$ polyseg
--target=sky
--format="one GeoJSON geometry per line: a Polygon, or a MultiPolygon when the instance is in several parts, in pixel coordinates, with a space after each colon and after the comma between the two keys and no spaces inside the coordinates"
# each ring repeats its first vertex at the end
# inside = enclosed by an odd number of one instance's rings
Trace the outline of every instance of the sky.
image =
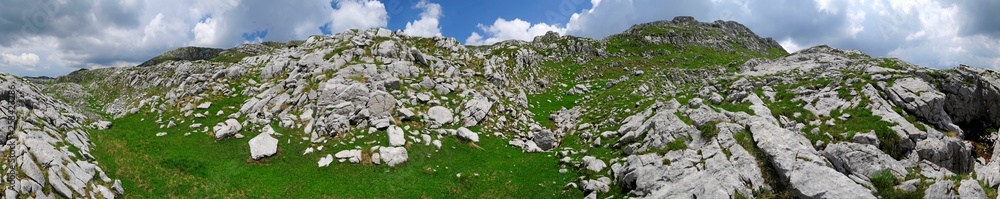
{"type": "Polygon", "coordinates": [[[484,45],[512,39],[527,40],[550,31],[598,39],[621,32],[635,24],[659,20],[669,20],[677,16],[692,16],[701,21],[730,20],[742,23],[761,36],[774,38],[789,52],[822,44],[844,49],[857,49],[876,57],[896,57],[918,65],[944,69],[964,64],[979,68],[1000,69],[1000,13],[1000,1],[990,0],[651,0],[514,0],[492,1],[442,0],[309,0],[270,1],[264,0],[95,0],[83,1],[61,0],[0,0],[0,59],[0,71],[22,76],[60,76],[79,69],[134,66],[163,52],[185,46],[229,48],[243,44],[270,41],[304,40],[311,35],[334,34],[351,29],[385,28],[402,31],[407,35],[453,37],[467,45],[484,45]]]}

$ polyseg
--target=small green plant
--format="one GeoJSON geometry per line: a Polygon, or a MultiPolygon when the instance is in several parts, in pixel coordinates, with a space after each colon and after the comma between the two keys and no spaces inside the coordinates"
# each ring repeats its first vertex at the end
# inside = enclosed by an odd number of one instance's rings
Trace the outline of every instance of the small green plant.
{"type": "Polygon", "coordinates": [[[677,138],[672,141],[667,143],[661,150],[657,151],[658,155],[663,155],[671,151],[687,149],[687,147],[686,142],[691,139],[687,137],[680,137],[682,138],[677,138]]]}
{"type": "Polygon", "coordinates": [[[700,134],[702,138],[709,139],[715,137],[719,132],[717,125],[720,122],[716,121],[711,121],[701,126],[699,129],[701,133],[700,134]]]}
{"type": "Polygon", "coordinates": [[[898,182],[898,181],[891,172],[892,171],[886,170],[880,171],[874,174],[870,178],[872,184],[876,189],[878,193],[879,198],[888,199],[902,199],[919,198],[923,198],[923,190],[918,188],[918,191],[910,192],[905,192],[901,190],[896,189],[895,186],[898,182]]]}

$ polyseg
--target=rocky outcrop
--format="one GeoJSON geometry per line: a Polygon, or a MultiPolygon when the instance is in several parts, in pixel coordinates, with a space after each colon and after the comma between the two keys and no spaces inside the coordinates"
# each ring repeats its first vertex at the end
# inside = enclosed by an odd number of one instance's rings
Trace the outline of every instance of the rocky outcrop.
{"type": "Polygon", "coordinates": [[[953,124],[951,118],[945,110],[945,95],[935,89],[926,82],[921,79],[915,78],[905,78],[896,80],[890,87],[885,89],[886,95],[895,103],[907,111],[923,118],[927,119],[930,123],[934,124],[939,128],[947,131],[958,132],[961,136],[962,130],[957,125],[953,124]]]}
{"type": "Polygon", "coordinates": [[[804,137],[766,122],[759,121],[751,124],[750,129],[757,146],[771,157],[771,161],[781,175],[786,177],[797,195],[801,197],[816,198],[824,197],[851,198],[875,198],[868,189],[856,183],[846,176],[827,166],[826,160],[813,148],[811,143],[804,137]]]}
{"type": "Polygon", "coordinates": [[[109,178],[91,154],[92,143],[89,138],[87,123],[89,119],[73,108],[41,93],[36,87],[13,76],[0,73],[0,136],[5,143],[0,150],[8,155],[0,163],[5,174],[15,174],[9,178],[5,175],[3,183],[7,185],[4,198],[34,197],[47,198],[64,197],[68,198],[95,197],[106,197],[113,198],[124,193],[119,181],[109,178]],[[72,153],[69,149],[70,145],[78,151],[72,153]]]}
{"type": "Polygon", "coordinates": [[[821,154],[828,159],[835,169],[846,175],[858,175],[868,179],[875,174],[882,171],[887,170],[898,178],[904,177],[907,173],[902,164],[888,155],[881,151],[876,146],[870,145],[844,142],[828,145],[821,154]]]}
{"type": "Polygon", "coordinates": [[[964,173],[972,171],[975,161],[972,151],[972,145],[965,141],[950,137],[944,136],[940,138],[931,138],[918,142],[915,150],[921,159],[928,160],[955,173],[964,173]]]}

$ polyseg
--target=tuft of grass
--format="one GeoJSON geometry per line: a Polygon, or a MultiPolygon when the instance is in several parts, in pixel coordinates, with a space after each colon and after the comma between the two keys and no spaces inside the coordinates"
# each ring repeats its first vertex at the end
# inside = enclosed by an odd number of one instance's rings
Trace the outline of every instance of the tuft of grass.
{"type": "Polygon", "coordinates": [[[872,175],[870,179],[874,187],[876,188],[879,198],[888,199],[910,199],[923,198],[923,189],[918,188],[918,190],[913,192],[906,192],[896,189],[895,186],[898,182],[898,181],[889,170],[883,170],[872,175]]]}
{"type": "Polygon", "coordinates": [[[682,138],[677,138],[672,141],[668,143],[661,149],[656,152],[660,155],[663,155],[671,151],[687,149],[687,147],[686,142],[690,140],[690,138],[686,137],[680,137],[682,138]]]}
{"type": "Polygon", "coordinates": [[[718,135],[719,131],[717,127],[718,121],[711,121],[701,126],[699,129],[701,133],[700,134],[702,138],[709,139],[713,138],[717,135],[718,135]]]}

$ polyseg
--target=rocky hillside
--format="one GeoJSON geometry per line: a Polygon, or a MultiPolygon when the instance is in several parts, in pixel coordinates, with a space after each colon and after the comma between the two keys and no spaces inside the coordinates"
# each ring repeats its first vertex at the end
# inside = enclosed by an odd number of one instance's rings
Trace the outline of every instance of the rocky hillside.
{"type": "MultiPolygon", "coordinates": [[[[22,166],[31,159],[19,158],[12,171],[23,178],[14,185],[32,184],[31,188],[8,189],[8,198],[57,193],[70,197],[116,197],[126,190],[137,197],[309,197],[532,197],[767,198],[996,198],[1000,175],[996,134],[1000,123],[1000,75],[992,71],[961,66],[947,70],[928,69],[891,58],[873,58],[861,52],[817,46],[789,54],[771,38],[761,38],[739,23],[728,21],[700,22],[688,16],[638,25],[622,33],[598,40],[548,33],[529,42],[507,41],[487,46],[463,46],[454,39],[413,37],[383,29],[357,30],[295,42],[255,44],[179,59],[153,59],[142,67],[109,68],[81,71],[31,86],[11,76],[3,82],[20,84],[45,103],[15,103],[16,115],[54,119],[27,120],[48,131],[45,143],[68,162],[41,172],[52,179],[39,181],[22,166]],[[71,165],[101,174],[99,178],[58,177],[54,172],[77,177],[71,165]],[[101,130],[80,124],[108,119],[115,125],[99,122],[101,130]],[[104,176],[102,168],[121,183],[104,176]]],[[[20,126],[11,140],[39,139],[20,126]]],[[[19,149],[6,147],[5,154],[19,149]]]]}
{"type": "Polygon", "coordinates": [[[0,183],[5,189],[4,198],[34,197],[39,198],[52,198],[57,197],[76,198],[80,197],[91,198],[113,198],[124,193],[120,180],[114,180],[107,175],[92,154],[92,144],[88,130],[109,128],[112,123],[104,121],[92,123],[75,109],[46,95],[42,94],[37,87],[17,77],[9,75],[0,75],[0,131],[0,142],[6,143],[0,148],[3,158],[1,163],[4,175],[0,183]]]}

